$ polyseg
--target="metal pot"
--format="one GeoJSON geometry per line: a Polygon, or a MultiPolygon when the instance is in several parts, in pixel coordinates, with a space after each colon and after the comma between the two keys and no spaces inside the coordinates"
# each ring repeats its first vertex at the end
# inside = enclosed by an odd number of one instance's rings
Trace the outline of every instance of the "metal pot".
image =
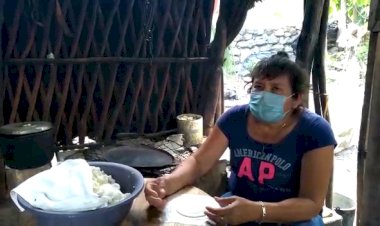
{"type": "Polygon", "coordinates": [[[4,159],[5,165],[14,169],[30,169],[39,167],[49,163],[52,159],[57,149],[57,147],[54,142],[54,137],[53,126],[50,122],[37,121],[31,122],[10,124],[0,127],[0,149],[4,159]]]}

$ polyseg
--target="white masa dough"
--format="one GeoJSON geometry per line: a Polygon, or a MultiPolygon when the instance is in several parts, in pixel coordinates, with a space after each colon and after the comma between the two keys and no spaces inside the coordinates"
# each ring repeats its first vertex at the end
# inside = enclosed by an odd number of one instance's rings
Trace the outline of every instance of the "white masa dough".
{"type": "Polygon", "coordinates": [[[172,200],[173,203],[172,203],[174,207],[178,213],[185,217],[194,218],[198,218],[205,217],[207,216],[203,213],[206,211],[206,207],[220,207],[218,203],[212,197],[204,195],[186,194],[177,197],[172,200]]]}
{"type": "Polygon", "coordinates": [[[123,194],[120,189],[120,185],[117,183],[115,181],[111,176],[106,174],[98,167],[91,166],[92,172],[93,191],[98,195],[100,199],[105,200],[107,206],[115,204],[126,198],[129,194],[123,194]]]}

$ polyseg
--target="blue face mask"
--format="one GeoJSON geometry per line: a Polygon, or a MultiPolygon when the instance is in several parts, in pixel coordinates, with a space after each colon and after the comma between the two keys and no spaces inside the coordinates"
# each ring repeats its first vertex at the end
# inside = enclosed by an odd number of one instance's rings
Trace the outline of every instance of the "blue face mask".
{"type": "Polygon", "coordinates": [[[275,123],[280,121],[284,118],[286,114],[283,109],[285,101],[287,97],[269,92],[265,91],[254,91],[251,95],[249,105],[250,110],[254,117],[263,122],[270,123],[275,123]]]}

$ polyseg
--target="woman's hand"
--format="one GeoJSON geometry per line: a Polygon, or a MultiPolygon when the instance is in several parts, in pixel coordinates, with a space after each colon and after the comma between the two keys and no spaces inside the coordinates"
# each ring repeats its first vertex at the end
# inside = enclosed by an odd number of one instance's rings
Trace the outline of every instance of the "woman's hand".
{"type": "Polygon", "coordinates": [[[221,207],[219,208],[206,207],[206,211],[205,214],[212,220],[216,223],[221,224],[237,225],[253,221],[260,219],[262,215],[261,208],[258,204],[247,199],[235,196],[231,196],[233,197],[221,198],[216,197],[215,199],[221,207]]]}
{"type": "Polygon", "coordinates": [[[160,177],[153,180],[147,181],[144,189],[145,197],[149,204],[159,209],[163,209],[166,203],[166,201],[164,198],[168,195],[167,180],[165,177],[160,177]]]}

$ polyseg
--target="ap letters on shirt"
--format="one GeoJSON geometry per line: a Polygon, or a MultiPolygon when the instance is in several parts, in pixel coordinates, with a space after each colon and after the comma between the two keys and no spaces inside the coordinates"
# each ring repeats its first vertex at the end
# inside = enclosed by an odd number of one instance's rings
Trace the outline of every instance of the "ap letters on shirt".
{"type": "Polygon", "coordinates": [[[264,180],[269,180],[274,178],[275,172],[275,165],[269,162],[261,161],[259,167],[258,175],[253,175],[252,166],[252,159],[248,157],[244,157],[238,171],[238,177],[241,178],[245,175],[249,180],[254,181],[254,176],[258,177],[258,181],[260,184],[264,184],[264,180]]]}

